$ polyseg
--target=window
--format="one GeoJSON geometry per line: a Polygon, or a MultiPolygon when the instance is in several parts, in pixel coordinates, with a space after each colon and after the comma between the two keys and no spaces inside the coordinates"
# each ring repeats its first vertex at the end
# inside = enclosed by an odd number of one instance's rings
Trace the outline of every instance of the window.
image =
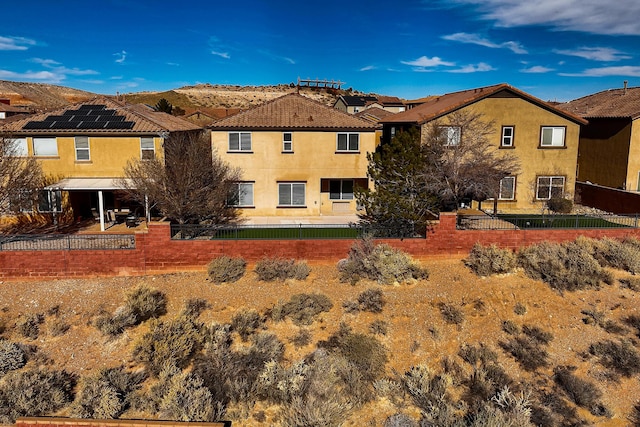
{"type": "Polygon", "coordinates": [[[89,141],[88,137],[84,136],[76,136],[75,139],[75,145],[76,161],[90,161],[89,141]]]}
{"type": "Polygon", "coordinates": [[[514,127],[512,126],[503,126],[502,128],[501,147],[513,147],[514,141],[514,127]]]}
{"type": "Polygon", "coordinates": [[[305,201],[306,183],[278,183],[278,195],[279,199],[278,202],[279,206],[305,206],[305,201]]]}
{"type": "Polygon", "coordinates": [[[565,147],[565,127],[552,127],[546,126],[541,128],[541,141],[540,143],[541,147],[565,147]]]}
{"type": "Polygon", "coordinates": [[[229,151],[244,151],[249,152],[252,150],[251,133],[249,132],[229,132],[229,151]]]}
{"type": "Polygon", "coordinates": [[[541,200],[548,200],[554,197],[562,197],[564,193],[565,177],[561,176],[539,176],[537,179],[536,195],[536,199],[541,200]]]}
{"type": "Polygon", "coordinates": [[[34,155],[37,156],[50,156],[48,157],[58,156],[58,152],[57,141],[55,137],[33,137],[33,143],[34,155]]]}
{"type": "Polygon", "coordinates": [[[38,212],[62,212],[61,204],[62,198],[60,190],[43,190],[39,192],[38,203],[38,212]]]}
{"type": "Polygon", "coordinates": [[[337,133],[337,151],[344,152],[359,152],[359,133],[337,133]]]}
{"type": "Polygon", "coordinates": [[[513,200],[515,197],[515,177],[510,176],[503,178],[500,182],[499,196],[498,199],[501,200],[513,200]]]}
{"type": "Polygon", "coordinates": [[[329,198],[332,200],[353,200],[354,196],[354,180],[330,180],[329,185],[329,198]]]}
{"type": "Polygon", "coordinates": [[[230,206],[243,207],[250,207],[254,205],[253,199],[254,189],[254,184],[247,182],[241,182],[232,184],[230,194],[226,203],[230,206]]]}
{"type": "Polygon", "coordinates": [[[28,155],[27,141],[26,138],[11,138],[7,140],[10,145],[9,150],[7,154],[10,156],[23,157],[28,155]]]}
{"type": "Polygon", "coordinates": [[[283,132],[283,151],[286,152],[291,152],[293,151],[292,138],[292,133],[290,132],[283,132]]]}
{"type": "Polygon", "coordinates": [[[141,137],[141,160],[153,160],[155,157],[155,152],[154,137],[141,137]]]}
{"type": "Polygon", "coordinates": [[[440,136],[445,146],[456,146],[460,144],[461,130],[460,126],[441,126],[439,130],[440,132],[440,136]]]}

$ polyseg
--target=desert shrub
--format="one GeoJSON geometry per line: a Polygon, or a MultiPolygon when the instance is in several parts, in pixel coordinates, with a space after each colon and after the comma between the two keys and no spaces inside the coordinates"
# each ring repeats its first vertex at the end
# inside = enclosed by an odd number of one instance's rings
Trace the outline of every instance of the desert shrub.
{"type": "Polygon", "coordinates": [[[193,320],[182,315],[172,320],[166,321],[154,320],[150,326],[150,330],[139,338],[135,344],[132,353],[134,360],[145,365],[152,375],[157,376],[165,366],[170,365],[182,369],[188,366],[196,352],[201,349],[204,343],[203,326],[193,320]]]}
{"type": "Polygon", "coordinates": [[[616,342],[608,340],[604,340],[591,345],[589,349],[590,353],[599,357],[599,361],[602,365],[620,375],[627,377],[632,376],[640,372],[640,355],[631,342],[624,340],[616,342]]]}
{"type": "Polygon", "coordinates": [[[69,404],[73,398],[73,391],[76,381],[73,375],[65,371],[38,369],[36,370],[26,370],[12,371],[6,374],[0,382],[0,423],[13,424],[18,417],[28,416],[33,417],[50,415],[69,404]]]}
{"type": "Polygon", "coordinates": [[[24,351],[16,344],[7,340],[0,339],[0,377],[10,371],[22,368],[26,363],[26,356],[24,351]]]}
{"type": "Polygon", "coordinates": [[[39,334],[40,328],[40,324],[44,323],[44,315],[40,313],[35,313],[27,315],[20,317],[16,324],[17,330],[23,337],[33,339],[37,339],[39,334]]]}
{"type": "Polygon", "coordinates": [[[305,382],[311,371],[312,365],[304,361],[299,361],[289,366],[285,366],[272,360],[265,363],[264,369],[260,374],[256,383],[257,391],[261,398],[274,403],[283,404],[291,402],[295,396],[299,396],[304,393],[305,382]]]}
{"type": "Polygon", "coordinates": [[[547,206],[550,211],[557,213],[570,213],[573,208],[573,202],[569,199],[562,197],[551,197],[547,202],[547,206]]]}
{"type": "Polygon", "coordinates": [[[308,325],[312,323],[317,315],[323,312],[328,312],[333,306],[331,300],[325,294],[303,294],[294,294],[287,303],[280,302],[271,310],[271,316],[274,321],[280,321],[288,317],[297,325],[308,325]]]}
{"type": "Polygon", "coordinates": [[[624,322],[630,326],[636,329],[638,335],[639,334],[640,336],[640,315],[630,315],[624,319],[624,322]]]}
{"type": "Polygon", "coordinates": [[[488,364],[497,362],[497,353],[492,350],[483,343],[479,343],[477,346],[469,345],[462,346],[458,353],[458,354],[464,361],[473,366],[483,366],[488,364]]]}
{"type": "Polygon", "coordinates": [[[545,331],[538,327],[534,325],[523,325],[522,329],[522,333],[530,337],[539,343],[546,344],[550,343],[553,339],[553,335],[551,332],[545,331]]]}
{"type": "Polygon", "coordinates": [[[636,239],[628,238],[624,240],[619,240],[610,238],[594,239],[580,237],[575,240],[584,250],[588,252],[604,267],[610,267],[631,272],[633,274],[640,272],[640,248],[636,239]]]}
{"type": "Polygon", "coordinates": [[[117,308],[112,316],[107,313],[102,313],[95,319],[94,324],[100,331],[106,335],[115,336],[120,334],[127,328],[135,326],[151,318],[156,318],[162,315],[166,314],[166,306],[167,302],[166,295],[160,291],[156,290],[144,285],[140,285],[126,293],[124,305],[117,308]]]}
{"type": "Polygon", "coordinates": [[[524,326],[521,334],[512,336],[511,340],[499,342],[500,346],[514,357],[525,370],[530,371],[534,371],[542,367],[548,366],[548,354],[546,350],[543,346],[547,345],[553,338],[551,334],[536,327],[524,326]]]}
{"type": "Polygon", "coordinates": [[[463,323],[465,318],[464,313],[461,309],[450,304],[440,303],[439,307],[442,317],[445,322],[449,324],[460,325],[463,323]]]}
{"type": "Polygon", "coordinates": [[[54,337],[63,335],[70,329],[70,325],[60,318],[56,318],[49,324],[48,329],[49,333],[54,337]]]}
{"type": "Polygon", "coordinates": [[[234,314],[231,319],[231,328],[238,333],[243,341],[247,341],[248,337],[264,325],[265,319],[260,313],[253,309],[242,309],[234,314]]]}
{"type": "Polygon", "coordinates": [[[511,272],[516,266],[516,257],[513,251],[508,249],[501,249],[495,245],[485,246],[476,243],[473,247],[469,255],[464,261],[466,266],[470,268],[473,272],[479,276],[489,276],[493,274],[499,274],[511,272]]]}
{"type": "Polygon", "coordinates": [[[360,307],[357,301],[349,300],[347,300],[343,302],[342,306],[344,309],[346,313],[356,313],[360,311],[360,307]]]}
{"type": "Polygon", "coordinates": [[[294,259],[270,258],[265,258],[257,262],[254,270],[258,276],[258,279],[264,281],[270,281],[292,279],[302,280],[306,279],[310,271],[310,269],[305,261],[296,262],[294,259]]]}
{"type": "Polygon", "coordinates": [[[198,318],[203,311],[210,307],[210,305],[206,299],[200,298],[191,298],[187,300],[186,299],[182,312],[183,315],[189,318],[198,318]]]}
{"type": "Polygon", "coordinates": [[[312,338],[311,333],[308,329],[304,328],[300,328],[296,334],[291,338],[290,342],[293,343],[296,348],[302,347],[310,344],[312,338]]]}
{"type": "Polygon", "coordinates": [[[640,425],[640,404],[636,404],[632,409],[632,412],[629,418],[629,419],[634,427],[639,427],[640,425]]]}
{"type": "Polygon", "coordinates": [[[125,371],[123,367],[103,369],[97,373],[81,380],[80,389],[71,408],[72,417],[85,418],[111,419],[116,418],[130,407],[130,394],[140,387],[145,378],[144,373],[133,373],[125,371]]]}
{"type": "Polygon", "coordinates": [[[613,279],[610,273],[606,272],[592,255],[584,250],[579,243],[571,242],[561,244],[545,242],[519,250],[518,263],[529,277],[546,282],[553,288],[562,291],[571,291],[588,288],[598,288],[602,282],[611,284],[613,279]]]}
{"type": "Polygon", "coordinates": [[[227,282],[235,282],[244,276],[246,269],[246,261],[240,257],[234,258],[224,255],[210,261],[207,268],[209,279],[216,284],[227,282]]]}
{"type": "Polygon", "coordinates": [[[372,334],[383,335],[387,335],[389,326],[387,322],[383,320],[377,319],[372,322],[369,326],[369,330],[372,334]]]}
{"type": "Polygon", "coordinates": [[[640,277],[628,277],[630,278],[625,278],[619,279],[620,285],[622,288],[626,288],[636,292],[640,291],[640,277]]]}
{"type": "Polygon", "coordinates": [[[378,288],[370,288],[360,293],[358,297],[358,301],[359,307],[361,311],[366,311],[374,313],[378,313],[382,312],[385,302],[383,297],[383,293],[382,289],[378,288]]]}
{"type": "Polygon", "coordinates": [[[450,395],[449,394],[450,378],[446,375],[435,375],[427,365],[420,364],[412,367],[401,376],[402,383],[405,390],[412,399],[413,403],[423,412],[423,418],[421,425],[453,425],[457,421],[461,421],[450,395]]]}
{"type": "Polygon", "coordinates": [[[563,366],[559,366],[554,369],[554,380],[567,394],[573,402],[582,407],[589,409],[596,406],[602,395],[599,389],[591,382],[580,378],[573,373],[574,368],[563,366]]]}
{"type": "Polygon", "coordinates": [[[627,329],[621,325],[616,322],[606,318],[606,313],[595,310],[582,310],[581,313],[587,316],[582,320],[586,324],[594,324],[600,327],[609,333],[623,335],[627,333],[627,329]]]}
{"type": "Polygon", "coordinates": [[[514,306],[514,313],[521,316],[525,314],[526,314],[527,310],[526,306],[523,304],[519,302],[514,306]]]}
{"type": "Polygon", "coordinates": [[[517,335],[521,333],[521,327],[514,322],[510,320],[504,320],[502,324],[502,328],[504,332],[508,333],[510,335],[517,335]]]}
{"type": "Polygon", "coordinates": [[[402,413],[397,413],[386,418],[384,422],[383,427],[418,427],[418,423],[406,414],[402,413]]]}
{"type": "Polygon", "coordinates": [[[340,273],[340,281],[355,283],[360,279],[364,278],[377,281],[378,283],[385,284],[399,283],[414,279],[428,279],[428,271],[417,263],[407,254],[386,244],[375,245],[372,237],[366,237],[354,243],[351,248],[347,259],[341,260],[338,264],[338,269],[340,273]]]}

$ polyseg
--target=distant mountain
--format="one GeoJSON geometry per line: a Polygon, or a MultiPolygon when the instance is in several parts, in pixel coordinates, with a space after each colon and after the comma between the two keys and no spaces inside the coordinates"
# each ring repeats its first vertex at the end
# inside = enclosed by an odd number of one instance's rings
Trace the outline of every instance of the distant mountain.
{"type": "Polygon", "coordinates": [[[67,87],[49,84],[18,82],[0,80],[0,98],[7,98],[11,100],[11,105],[22,106],[28,106],[38,110],[43,110],[60,107],[94,98],[97,94],[67,87]]]}

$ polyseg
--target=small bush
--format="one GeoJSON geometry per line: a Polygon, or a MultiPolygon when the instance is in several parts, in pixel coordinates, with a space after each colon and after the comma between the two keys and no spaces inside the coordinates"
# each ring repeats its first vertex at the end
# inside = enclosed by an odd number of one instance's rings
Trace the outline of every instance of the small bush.
{"type": "Polygon", "coordinates": [[[18,331],[23,337],[33,339],[37,339],[40,331],[40,326],[44,321],[44,315],[40,313],[34,313],[21,317],[17,322],[16,326],[18,331]]]}
{"type": "Polygon", "coordinates": [[[516,303],[516,304],[514,307],[514,313],[521,316],[525,315],[527,311],[527,309],[525,305],[521,303],[516,303]]]}
{"type": "Polygon", "coordinates": [[[631,277],[629,278],[619,279],[621,287],[629,289],[635,292],[636,292],[640,291],[640,277],[631,277]]]}
{"type": "Polygon", "coordinates": [[[626,377],[630,377],[640,372],[640,355],[631,342],[624,340],[617,342],[608,340],[604,340],[591,345],[589,350],[591,354],[599,357],[599,361],[602,365],[618,374],[626,377]]]}
{"type": "Polygon", "coordinates": [[[548,366],[548,353],[544,347],[553,339],[553,335],[535,326],[529,326],[525,325],[522,329],[522,333],[516,334],[508,341],[499,343],[502,348],[516,359],[525,370],[530,371],[534,371],[542,367],[548,366]]]}
{"type": "Polygon", "coordinates": [[[564,366],[559,366],[554,369],[554,380],[567,394],[573,402],[582,407],[589,409],[596,406],[602,395],[599,389],[591,382],[582,379],[576,376],[573,372],[574,369],[564,366]]]}
{"type": "Polygon", "coordinates": [[[544,331],[540,328],[536,326],[530,325],[524,325],[522,329],[522,333],[530,337],[538,342],[542,344],[546,344],[550,343],[553,339],[553,334],[550,332],[544,331]]]}
{"type": "Polygon", "coordinates": [[[258,275],[258,279],[264,281],[270,281],[290,279],[304,280],[309,275],[310,269],[305,261],[297,262],[293,259],[271,258],[265,258],[257,262],[254,272],[258,275]]]}
{"type": "Polygon", "coordinates": [[[487,246],[482,246],[477,242],[473,247],[468,257],[464,261],[466,266],[470,268],[473,272],[479,276],[489,276],[493,274],[501,274],[513,271],[516,266],[516,257],[513,251],[499,248],[495,245],[487,246]]]}
{"type": "Polygon", "coordinates": [[[504,332],[508,333],[510,335],[517,335],[521,333],[521,329],[519,325],[518,325],[514,322],[510,320],[504,320],[502,324],[502,328],[504,332]]]}
{"type": "Polygon", "coordinates": [[[237,312],[232,316],[231,323],[232,330],[236,331],[240,336],[243,341],[247,341],[248,337],[264,325],[265,320],[264,316],[260,315],[255,309],[244,309],[237,312]]]}
{"type": "Polygon", "coordinates": [[[191,298],[186,301],[182,312],[185,317],[191,318],[195,319],[199,317],[202,312],[210,307],[210,305],[206,299],[198,298],[191,298]]]}
{"type": "Polygon", "coordinates": [[[208,265],[208,275],[210,280],[217,284],[228,282],[235,282],[244,276],[246,269],[246,262],[242,257],[234,258],[225,255],[213,259],[208,265]]]}
{"type": "Polygon", "coordinates": [[[384,421],[383,427],[418,427],[418,423],[406,414],[401,413],[397,413],[390,416],[384,421]]]}
{"type": "Polygon", "coordinates": [[[369,330],[372,334],[381,335],[387,335],[389,326],[387,322],[379,319],[374,321],[369,325],[369,330]]]}
{"type": "Polygon", "coordinates": [[[16,344],[0,338],[0,377],[10,371],[22,368],[26,363],[26,356],[24,351],[16,344]]]}
{"type": "Polygon", "coordinates": [[[167,302],[166,295],[160,291],[151,288],[144,285],[140,285],[125,294],[125,304],[117,308],[112,316],[107,313],[102,313],[95,319],[94,324],[103,334],[113,336],[119,335],[127,328],[135,326],[151,318],[156,318],[162,315],[166,314],[166,306],[167,302]]]}
{"type": "Polygon", "coordinates": [[[573,208],[573,203],[571,200],[561,197],[553,197],[547,201],[547,206],[550,211],[557,213],[564,213],[566,214],[571,212],[573,208]]]}
{"type": "Polygon", "coordinates": [[[290,342],[297,348],[303,347],[310,344],[312,336],[310,331],[305,328],[300,328],[296,334],[291,338],[290,342]]]}
{"type": "Polygon", "coordinates": [[[378,288],[371,288],[366,290],[359,294],[358,299],[360,310],[374,313],[378,313],[382,312],[385,302],[383,297],[383,293],[382,289],[378,288]]]}
{"type": "Polygon", "coordinates": [[[372,237],[365,237],[352,246],[347,259],[341,260],[338,264],[341,281],[355,283],[362,278],[374,280],[382,284],[400,283],[415,279],[427,279],[429,275],[427,270],[414,261],[409,255],[386,244],[375,245],[372,237]]]}
{"type": "Polygon", "coordinates": [[[54,337],[63,335],[70,329],[70,325],[60,318],[55,318],[51,323],[48,328],[49,333],[54,337]]]}
{"type": "Polygon", "coordinates": [[[284,303],[280,302],[272,309],[271,316],[274,321],[280,321],[287,317],[291,318],[296,325],[310,325],[318,314],[329,311],[333,306],[331,300],[325,294],[294,294],[288,302],[284,303]]]}
{"type": "Polygon", "coordinates": [[[470,345],[465,345],[460,349],[458,354],[464,361],[473,366],[485,366],[491,363],[497,363],[497,353],[496,353],[484,344],[481,343],[476,346],[470,345]]]}
{"type": "Polygon", "coordinates": [[[460,309],[452,305],[444,303],[441,303],[439,306],[442,317],[447,324],[461,325],[465,319],[464,312],[460,309]]]}

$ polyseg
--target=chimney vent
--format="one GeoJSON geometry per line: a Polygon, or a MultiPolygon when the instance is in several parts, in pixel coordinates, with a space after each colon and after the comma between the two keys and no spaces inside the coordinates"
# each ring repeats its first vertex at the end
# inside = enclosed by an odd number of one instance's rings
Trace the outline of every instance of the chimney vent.
{"type": "Polygon", "coordinates": [[[628,82],[629,81],[625,80],[623,82],[623,94],[627,95],[626,94],[627,92],[628,82]]]}

